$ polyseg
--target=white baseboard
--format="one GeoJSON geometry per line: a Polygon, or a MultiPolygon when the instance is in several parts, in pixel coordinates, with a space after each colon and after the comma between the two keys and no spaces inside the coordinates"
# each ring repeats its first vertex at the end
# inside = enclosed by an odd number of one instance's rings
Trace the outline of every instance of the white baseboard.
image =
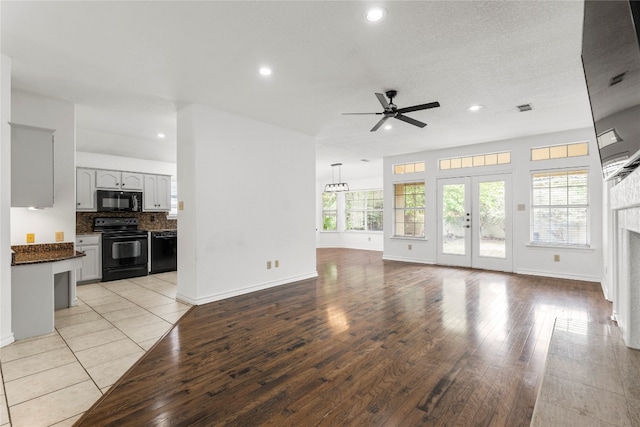
{"type": "Polygon", "coordinates": [[[278,280],[254,285],[229,291],[218,293],[194,299],[185,296],[180,294],[176,294],[176,299],[194,305],[200,305],[233,297],[261,290],[283,285],[295,282],[318,277],[317,271],[310,273],[278,280]]]}
{"type": "Polygon", "coordinates": [[[515,273],[517,274],[538,276],[565,279],[584,281],[601,283],[601,278],[594,276],[587,276],[572,274],[567,274],[552,272],[533,270],[523,269],[518,269],[515,273]]]}
{"type": "Polygon", "coordinates": [[[382,259],[385,260],[393,261],[397,261],[413,263],[426,264],[431,265],[436,264],[435,261],[431,260],[417,259],[404,257],[392,256],[383,255],[382,259]]]}
{"type": "Polygon", "coordinates": [[[10,335],[2,337],[0,340],[0,347],[3,347],[12,343],[16,341],[15,340],[13,333],[10,334],[10,335]]]}

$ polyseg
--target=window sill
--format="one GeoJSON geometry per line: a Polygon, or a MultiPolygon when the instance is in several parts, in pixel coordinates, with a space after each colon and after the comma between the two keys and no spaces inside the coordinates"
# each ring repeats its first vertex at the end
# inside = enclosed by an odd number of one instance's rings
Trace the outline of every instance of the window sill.
{"type": "Polygon", "coordinates": [[[595,247],[580,245],[566,245],[556,244],[556,245],[548,243],[542,244],[532,243],[525,245],[530,248],[546,249],[563,250],[591,251],[595,251],[595,247]]]}
{"type": "Polygon", "coordinates": [[[169,220],[177,220],[178,218],[178,216],[177,215],[173,215],[167,214],[166,219],[169,220]]]}
{"type": "Polygon", "coordinates": [[[320,233],[326,233],[330,234],[335,233],[341,233],[337,230],[319,230],[320,233]]]}
{"type": "Polygon", "coordinates": [[[343,232],[348,233],[353,233],[357,234],[361,233],[374,234],[383,234],[383,231],[378,231],[360,230],[346,230],[343,232]]]}

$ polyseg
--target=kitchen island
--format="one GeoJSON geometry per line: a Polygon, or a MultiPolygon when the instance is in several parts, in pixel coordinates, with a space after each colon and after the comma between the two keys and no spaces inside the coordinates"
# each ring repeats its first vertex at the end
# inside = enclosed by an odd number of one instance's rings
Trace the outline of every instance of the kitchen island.
{"type": "Polygon", "coordinates": [[[77,304],[75,270],[82,267],[81,258],[85,254],[74,250],[74,243],[58,243],[56,244],[26,245],[12,246],[12,289],[11,293],[12,307],[12,327],[15,339],[18,340],[54,332],[54,310],[71,307],[77,304]]]}

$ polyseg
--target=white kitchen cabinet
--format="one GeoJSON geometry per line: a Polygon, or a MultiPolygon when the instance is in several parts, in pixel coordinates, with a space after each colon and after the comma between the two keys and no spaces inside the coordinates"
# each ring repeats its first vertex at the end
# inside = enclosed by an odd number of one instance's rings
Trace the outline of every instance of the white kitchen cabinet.
{"type": "Polygon", "coordinates": [[[52,207],[54,203],[54,147],[53,130],[11,123],[11,207],[37,207],[41,208],[52,207]]]}
{"type": "Polygon", "coordinates": [[[101,254],[101,234],[89,234],[85,235],[76,235],[76,250],[83,252],[87,255],[82,258],[82,268],[76,271],[76,278],[77,282],[84,282],[100,280],[102,277],[101,254]]]}
{"type": "Polygon", "coordinates": [[[170,211],[171,207],[171,177],[164,175],[144,175],[144,192],[143,196],[144,202],[144,211],[170,211]]]}
{"type": "Polygon", "coordinates": [[[76,173],[76,211],[96,211],[96,171],[92,169],[77,168],[76,173]]]}
{"type": "Polygon", "coordinates": [[[96,188],[100,189],[123,190],[125,191],[130,190],[143,190],[143,174],[128,172],[101,170],[96,170],[96,188]]]}

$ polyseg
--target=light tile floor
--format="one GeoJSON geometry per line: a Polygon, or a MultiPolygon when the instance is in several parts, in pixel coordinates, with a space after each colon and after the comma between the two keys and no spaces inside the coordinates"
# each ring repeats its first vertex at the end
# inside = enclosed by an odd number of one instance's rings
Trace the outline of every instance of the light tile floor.
{"type": "Polygon", "coordinates": [[[545,371],[536,403],[531,425],[543,427],[564,426],[640,426],[640,351],[626,347],[618,327],[570,319],[557,319],[549,347],[545,371]]]}
{"type": "Polygon", "coordinates": [[[84,285],[77,287],[78,306],[55,312],[55,331],[47,335],[19,341],[0,349],[0,371],[3,386],[0,390],[0,427],[70,426],[104,393],[189,309],[189,305],[176,301],[176,272],[171,272],[130,279],[84,285]]]}

